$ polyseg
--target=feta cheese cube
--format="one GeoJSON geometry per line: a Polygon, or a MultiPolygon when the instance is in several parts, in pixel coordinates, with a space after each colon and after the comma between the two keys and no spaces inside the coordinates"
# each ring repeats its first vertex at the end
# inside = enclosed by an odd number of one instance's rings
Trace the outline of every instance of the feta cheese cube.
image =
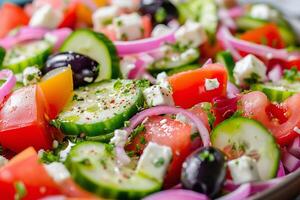
{"type": "Polygon", "coordinates": [[[174,105],[174,101],[172,95],[169,90],[158,85],[154,85],[150,87],[145,89],[143,92],[144,97],[148,106],[152,106],[165,105],[174,105]]]}
{"type": "Polygon", "coordinates": [[[146,147],[143,152],[138,163],[137,168],[137,173],[143,174],[144,175],[148,177],[151,177],[155,179],[159,182],[161,183],[163,180],[172,157],[172,151],[170,147],[156,144],[157,143],[150,142],[146,147]]]}
{"type": "Polygon", "coordinates": [[[266,20],[276,20],[276,19],[279,15],[278,11],[277,11],[273,9],[269,6],[265,4],[256,4],[251,7],[250,14],[251,17],[266,20]]]}
{"type": "Polygon", "coordinates": [[[28,85],[37,83],[41,78],[42,74],[40,70],[36,67],[27,67],[23,72],[23,83],[26,87],[28,85]]]}
{"type": "Polygon", "coordinates": [[[127,56],[123,58],[120,63],[120,69],[123,76],[123,77],[128,78],[129,72],[133,69],[135,68],[135,64],[136,60],[135,58],[128,56],[127,56]]]}
{"type": "Polygon", "coordinates": [[[158,37],[164,35],[165,35],[171,32],[172,30],[171,28],[163,24],[159,24],[155,26],[151,33],[151,37],[158,37]]]}
{"type": "Polygon", "coordinates": [[[205,31],[203,27],[200,23],[188,20],[188,21],[175,32],[175,36],[176,40],[177,41],[183,45],[190,45],[190,47],[197,47],[204,43],[207,39],[207,36],[205,31]]]}
{"type": "Polygon", "coordinates": [[[121,15],[121,16],[114,18],[113,23],[116,32],[116,36],[118,40],[134,40],[142,38],[144,30],[142,24],[142,20],[141,16],[136,13],[132,13],[132,14],[121,15]]]}
{"type": "Polygon", "coordinates": [[[215,79],[205,79],[205,90],[208,91],[209,91],[219,88],[220,84],[217,78],[213,78],[215,79]]]}
{"type": "Polygon", "coordinates": [[[128,12],[132,12],[137,10],[139,6],[140,5],[136,2],[138,1],[132,0],[112,0],[112,5],[117,6],[119,8],[128,12]]]}
{"type": "Polygon", "coordinates": [[[242,157],[232,160],[227,163],[232,177],[235,184],[240,184],[250,182],[259,181],[260,179],[259,173],[257,168],[256,161],[253,159],[247,156],[242,156],[242,157]]]}
{"type": "Polygon", "coordinates": [[[60,24],[63,19],[63,13],[60,11],[51,7],[51,5],[47,4],[37,9],[39,10],[36,10],[30,20],[29,25],[33,27],[42,27],[51,29],[55,28],[60,24]]]}
{"type": "Polygon", "coordinates": [[[69,172],[63,164],[58,162],[55,162],[45,165],[44,166],[48,174],[57,182],[61,182],[66,179],[70,177],[70,173],[69,172]]]}
{"type": "Polygon", "coordinates": [[[118,129],[114,131],[114,136],[110,141],[110,143],[116,145],[114,146],[124,147],[128,138],[129,134],[126,130],[122,130],[118,129]]]}
{"type": "Polygon", "coordinates": [[[191,133],[195,133],[199,131],[198,130],[194,123],[184,115],[180,113],[179,112],[176,116],[175,120],[188,124],[191,126],[191,133]]]}
{"type": "Polygon", "coordinates": [[[266,80],[266,73],[267,69],[264,63],[256,57],[253,55],[250,54],[248,55],[236,63],[236,64],[233,71],[235,80],[237,85],[243,85],[247,84],[248,81],[246,80],[257,79],[258,81],[262,81],[266,80]]]}
{"type": "Polygon", "coordinates": [[[92,17],[93,25],[95,30],[99,30],[107,25],[112,23],[114,17],[118,16],[119,12],[119,11],[118,7],[114,6],[108,6],[97,9],[93,14],[92,17]]]}
{"type": "Polygon", "coordinates": [[[172,93],[172,89],[168,80],[168,76],[167,76],[166,72],[162,72],[158,74],[156,80],[157,85],[158,85],[170,91],[170,93],[172,93]]]}

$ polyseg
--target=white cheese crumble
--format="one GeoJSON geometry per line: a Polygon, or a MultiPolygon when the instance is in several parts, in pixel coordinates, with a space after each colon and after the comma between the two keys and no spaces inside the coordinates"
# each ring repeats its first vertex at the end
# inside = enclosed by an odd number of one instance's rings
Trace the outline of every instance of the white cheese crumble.
{"type": "Polygon", "coordinates": [[[40,70],[36,67],[28,67],[24,69],[23,74],[23,83],[25,86],[33,84],[36,84],[41,78],[42,74],[40,70]]]}
{"type": "Polygon", "coordinates": [[[62,12],[58,10],[53,8],[51,5],[47,4],[45,4],[45,5],[41,7],[33,13],[33,15],[30,20],[29,25],[33,27],[42,27],[51,29],[55,28],[60,24],[63,19],[63,14],[62,12]]]}
{"type": "Polygon", "coordinates": [[[175,37],[176,41],[177,41],[183,45],[188,46],[195,48],[201,45],[205,42],[207,41],[207,36],[205,31],[203,27],[200,23],[188,20],[188,21],[175,32],[175,37]]]}
{"type": "Polygon", "coordinates": [[[114,131],[114,135],[112,139],[111,138],[110,143],[116,145],[114,146],[124,147],[128,138],[129,134],[127,131],[118,129],[114,131]]]}
{"type": "Polygon", "coordinates": [[[147,105],[151,107],[161,105],[174,105],[174,101],[172,95],[172,93],[167,89],[158,85],[154,85],[147,88],[143,91],[144,99],[145,97],[146,101],[147,105]]]}
{"type": "Polygon", "coordinates": [[[134,40],[142,38],[144,32],[142,24],[142,20],[141,16],[136,13],[131,13],[133,14],[125,14],[120,16],[113,19],[113,24],[116,32],[116,36],[118,40],[134,40]]]}
{"type": "Polygon", "coordinates": [[[297,133],[298,134],[300,134],[300,130],[297,126],[293,128],[293,131],[297,133]]]}
{"type": "Polygon", "coordinates": [[[171,28],[163,24],[159,24],[155,26],[151,33],[151,37],[158,37],[169,34],[172,30],[171,28]]]}
{"type": "Polygon", "coordinates": [[[250,14],[251,17],[266,20],[276,20],[279,16],[279,12],[269,6],[265,4],[256,4],[251,7],[250,14]]]}
{"type": "Polygon", "coordinates": [[[217,78],[213,78],[215,79],[205,79],[205,90],[208,91],[209,91],[219,88],[220,84],[217,78]]]}
{"type": "Polygon", "coordinates": [[[99,8],[93,13],[92,18],[94,30],[99,30],[107,25],[112,23],[113,19],[114,18],[119,15],[119,11],[118,7],[114,6],[105,6],[107,7],[103,7],[99,8]]]}
{"type": "Polygon", "coordinates": [[[170,93],[172,93],[172,89],[170,84],[168,80],[168,74],[167,76],[166,72],[162,72],[158,74],[156,78],[156,84],[170,91],[170,93]]]}
{"type": "Polygon", "coordinates": [[[249,82],[247,81],[250,80],[254,78],[258,80],[256,81],[262,81],[266,80],[267,76],[266,77],[267,68],[263,62],[253,55],[251,54],[248,55],[237,62],[234,68],[233,72],[236,83],[236,84],[241,85],[245,85],[249,82]]]}
{"type": "Polygon", "coordinates": [[[239,184],[251,182],[258,181],[260,180],[259,171],[258,173],[257,165],[255,160],[247,156],[242,156],[242,157],[232,160],[227,163],[232,177],[235,184],[239,184]]]}
{"type": "Polygon", "coordinates": [[[188,124],[191,126],[191,133],[195,133],[199,131],[198,130],[195,124],[188,118],[184,115],[180,113],[179,112],[176,116],[175,120],[188,124]]]}
{"type": "Polygon", "coordinates": [[[148,177],[151,177],[155,179],[159,182],[161,183],[162,182],[167,170],[167,168],[171,160],[172,156],[172,151],[170,147],[161,145],[151,142],[146,146],[146,147],[143,152],[138,163],[137,168],[137,173],[143,174],[144,175],[148,177]]]}
{"type": "Polygon", "coordinates": [[[58,162],[52,162],[52,163],[45,165],[44,166],[47,172],[56,182],[60,182],[70,177],[70,173],[69,172],[63,164],[58,162]]]}
{"type": "Polygon", "coordinates": [[[120,63],[120,69],[123,76],[123,77],[128,78],[128,76],[131,70],[135,68],[135,64],[136,60],[135,58],[130,56],[127,56],[123,58],[120,63]]]}

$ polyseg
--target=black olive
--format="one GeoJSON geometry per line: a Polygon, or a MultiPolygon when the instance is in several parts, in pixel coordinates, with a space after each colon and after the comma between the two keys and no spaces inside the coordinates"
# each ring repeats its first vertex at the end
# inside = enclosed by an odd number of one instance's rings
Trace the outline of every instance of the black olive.
{"type": "Polygon", "coordinates": [[[142,0],[140,4],[140,6],[139,10],[141,14],[146,15],[150,15],[152,20],[152,23],[155,24],[166,24],[172,20],[174,19],[178,19],[179,14],[177,9],[170,1],[166,0],[142,0]]]}
{"type": "Polygon", "coordinates": [[[181,175],[181,182],[184,188],[196,191],[207,195],[213,198],[219,192],[222,187],[225,180],[226,172],[226,162],[225,157],[223,153],[217,149],[212,147],[205,147],[197,150],[188,157],[183,164],[181,175]]]}
{"type": "Polygon", "coordinates": [[[77,53],[73,52],[63,52],[61,53],[55,54],[49,57],[46,62],[45,66],[42,71],[44,75],[45,74],[50,71],[54,69],[62,67],[66,67],[70,65],[73,73],[73,76],[74,88],[77,88],[91,83],[94,82],[98,75],[99,71],[99,63],[96,61],[92,59],[87,56],[77,53]]]}

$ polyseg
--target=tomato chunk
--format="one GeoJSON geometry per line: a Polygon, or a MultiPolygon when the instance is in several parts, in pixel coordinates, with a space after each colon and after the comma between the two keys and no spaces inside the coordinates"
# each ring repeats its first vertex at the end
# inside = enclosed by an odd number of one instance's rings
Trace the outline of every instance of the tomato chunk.
{"type": "Polygon", "coordinates": [[[22,88],[16,91],[10,95],[4,104],[0,111],[0,144],[5,147],[15,152],[19,152],[32,145],[37,150],[42,148],[47,149],[51,148],[52,144],[52,137],[53,129],[49,127],[48,123],[46,119],[46,106],[42,91],[35,85],[22,88]]]}
{"type": "Polygon", "coordinates": [[[0,169],[0,199],[15,199],[16,189],[16,184],[20,184],[23,185],[26,192],[24,197],[22,199],[26,200],[35,199],[41,198],[49,195],[60,194],[60,190],[58,186],[50,176],[49,176],[44,167],[38,160],[38,156],[35,150],[31,147],[22,152],[16,156],[6,165],[0,169]]]}
{"type": "Polygon", "coordinates": [[[213,98],[227,95],[226,94],[227,78],[227,73],[226,69],[222,66],[218,64],[211,64],[203,67],[199,69],[182,72],[169,77],[169,81],[173,91],[173,97],[176,105],[185,108],[189,108],[198,103],[203,102],[210,102],[213,98]],[[219,85],[216,89],[208,90],[206,89],[205,84],[206,79],[217,79],[219,85]]]}

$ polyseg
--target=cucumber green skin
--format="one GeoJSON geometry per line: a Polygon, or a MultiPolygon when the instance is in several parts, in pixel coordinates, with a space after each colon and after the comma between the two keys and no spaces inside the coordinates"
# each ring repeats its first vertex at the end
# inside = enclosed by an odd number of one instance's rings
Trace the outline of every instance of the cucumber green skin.
{"type": "Polygon", "coordinates": [[[218,63],[223,64],[226,68],[228,73],[229,79],[233,84],[235,81],[233,74],[233,70],[235,66],[234,58],[233,57],[230,52],[226,51],[222,51],[224,52],[219,52],[216,57],[218,63]]]}
{"type": "Polygon", "coordinates": [[[6,52],[4,48],[0,47],[0,68],[2,64],[5,56],[6,52]]]}
{"type": "Polygon", "coordinates": [[[211,141],[212,145],[218,148],[219,147],[214,145],[217,137],[221,134],[223,134],[224,129],[232,129],[239,124],[246,123],[250,123],[254,126],[260,127],[260,129],[266,133],[269,133],[269,138],[271,139],[272,143],[271,149],[268,149],[270,153],[274,154],[274,159],[272,164],[272,168],[270,170],[269,179],[276,177],[279,166],[280,156],[280,151],[277,143],[275,139],[263,125],[257,121],[248,118],[242,117],[233,117],[226,120],[225,120],[214,128],[211,134],[211,141]]]}
{"type": "MultiPolygon", "coordinates": [[[[76,38],[78,34],[88,34],[92,37],[95,37],[100,42],[105,45],[111,60],[111,73],[110,75],[105,77],[106,80],[111,79],[122,78],[122,73],[121,73],[119,64],[120,62],[116,49],[114,45],[104,34],[95,32],[87,29],[79,29],[75,31],[65,40],[60,49],[60,52],[69,51],[76,51],[85,55],[90,56],[83,50],[82,52],[75,50],[69,48],[69,44],[74,42],[78,42],[76,38]]],[[[99,63],[100,65],[100,69],[99,73],[101,73],[101,67],[103,67],[101,63],[99,63]]],[[[81,42],[83,41],[78,41],[81,42]]],[[[78,46],[80,45],[79,43],[78,46]]]]}
{"type": "MultiPolygon", "coordinates": [[[[89,141],[85,141],[85,142],[80,143],[73,147],[66,160],[65,164],[71,173],[73,180],[85,189],[95,194],[105,198],[114,199],[126,200],[133,199],[140,199],[152,193],[159,191],[161,189],[161,185],[160,183],[154,184],[156,185],[151,188],[146,188],[148,189],[144,191],[136,190],[123,190],[120,188],[115,187],[102,184],[101,183],[100,181],[95,182],[97,181],[91,179],[84,174],[84,170],[81,163],[80,162],[72,161],[72,158],[76,157],[76,149],[77,149],[79,145],[90,145],[88,144],[97,145],[108,145],[102,143],[89,141]]],[[[100,170],[99,173],[101,173],[100,170]]]]}
{"type": "Polygon", "coordinates": [[[183,66],[170,70],[166,72],[168,76],[169,75],[170,76],[178,73],[190,70],[192,70],[200,68],[200,65],[198,64],[190,64],[192,65],[187,65],[183,66]]]}
{"type": "Polygon", "coordinates": [[[102,135],[90,137],[89,136],[85,138],[87,141],[93,141],[105,143],[109,143],[111,138],[115,135],[114,134],[113,132],[111,133],[109,133],[105,135],[102,135]]]}
{"type": "MultiPolygon", "coordinates": [[[[257,28],[266,24],[269,23],[268,21],[260,19],[256,19],[248,16],[242,16],[244,17],[237,18],[236,22],[239,29],[243,30],[247,30],[257,28]]],[[[291,45],[295,45],[297,40],[296,34],[287,22],[283,22],[278,24],[280,34],[282,37],[284,41],[287,46],[291,45]]]]}
{"type": "Polygon", "coordinates": [[[2,68],[6,68],[11,70],[15,73],[22,73],[25,68],[29,66],[36,66],[40,69],[42,68],[45,62],[52,52],[52,47],[49,43],[49,48],[45,49],[45,50],[38,53],[34,56],[21,61],[20,62],[15,64],[7,65],[4,63],[2,63],[2,68]]]}
{"type": "MultiPolygon", "coordinates": [[[[135,104],[122,113],[119,114],[108,120],[95,123],[87,124],[81,124],[74,122],[65,121],[60,119],[59,117],[52,122],[54,126],[58,128],[66,135],[79,135],[83,133],[87,136],[104,136],[109,133],[113,132],[116,129],[120,128],[124,126],[124,122],[128,120],[135,114],[139,111],[139,108],[143,107],[144,103],[144,98],[141,90],[140,89],[137,100],[136,99],[135,104]]],[[[101,84],[101,82],[97,83],[92,84],[101,84]]]]}
{"type": "Polygon", "coordinates": [[[260,91],[266,94],[266,95],[270,101],[275,102],[282,102],[291,96],[299,92],[300,92],[300,87],[298,91],[286,90],[282,90],[276,89],[276,86],[269,86],[265,84],[254,84],[252,85],[251,86],[251,90],[256,91],[260,91]]]}

